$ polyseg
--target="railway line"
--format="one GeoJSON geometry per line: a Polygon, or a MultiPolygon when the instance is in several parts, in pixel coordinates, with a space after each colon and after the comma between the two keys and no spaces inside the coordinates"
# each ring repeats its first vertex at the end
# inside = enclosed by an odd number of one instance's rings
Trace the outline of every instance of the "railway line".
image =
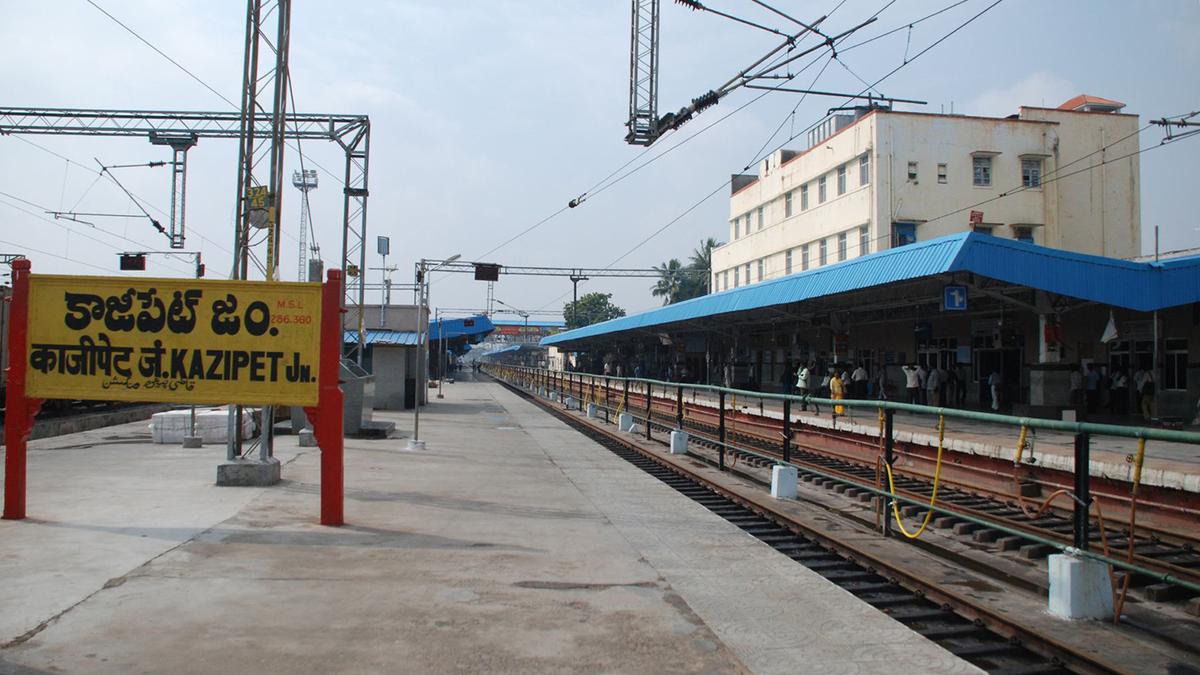
{"type": "MultiPolygon", "coordinates": [[[[931,524],[979,543],[992,544],[1001,551],[1018,550],[1024,556],[1036,559],[1054,551],[1052,547],[1020,535],[1071,545],[1075,528],[1070,497],[1071,480],[1063,471],[989,459],[956,457],[955,461],[943,462],[937,504],[948,513],[937,513],[931,524]],[[1015,535],[979,522],[1000,524],[1015,535]]],[[[1188,594],[1163,578],[1200,584],[1200,532],[1197,528],[1197,495],[1139,486],[1134,509],[1133,485],[1113,479],[1093,479],[1094,523],[1087,536],[1090,543],[1113,557],[1120,557],[1159,574],[1159,578],[1133,574],[1130,586],[1148,588],[1155,599],[1184,599],[1188,594]]],[[[860,433],[841,432],[796,422],[789,424],[788,450],[784,450],[784,421],[747,409],[725,410],[725,442],[729,460],[767,463],[785,461],[797,466],[800,480],[829,487],[873,503],[883,525],[883,501],[873,492],[884,489],[882,433],[873,438],[860,433]]],[[[563,394],[597,402],[600,408],[615,414],[620,407],[644,419],[648,410],[651,423],[664,432],[681,426],[701,446],[719,450],[719,410],[705,401],[655,395],[651,388],[648,408],[646,390],[625,392],[584,377],[564,380],[563,394]]],[[[897,444],[894,470],[896,494],[927,502],[934,491],[937,448],[911,441],[897,444]]],[[[897,507],[902,517],[920,523],[928,510],[912,503],[897,507]]]]}
{"type": "MultiPolygon", "coordinates": [[[[785,445],[782,420],[746,411],[726,412],[723,435],[717,410],[701,401],[685,402],[681,391],[639,392],[564,380],[556,404],[535,395],[543,390],[536,381],[518,379],[509,384],[611,450],[623,456],[801,564],[812,563],[812,569],[988,672],[1117,672],[1130,669],[1040,634],[939,585],[810,527],[772,508],[770,499],[754,499],[732,493],[679,463],[670,463],[624,434],[565,409],[563,397],[573,397],[576,409],[591,401],[606,422],[627,411],[643,424],[649,419],[649,435],[642,426],[639,434],[664,442],[663,433],[683,428],[689,435],[688,459],[694,466],[705,466],[763,483],[772,466],[784,461],[797,467],[799,479],[808,489],[823,489],[838,500],[859,504],[859,526],[882,530],[893,514],[885,513],[886,475],[878,466],[883,444],[853,437],[832,451],[818,444],[820,439],[837,435],[827,430],[788,429],[793,434],[785,445]]],[[[1039,499],[1027,485],[1056,485],[1012,479],[1010,467],[1007,491],[963,483],[963,476],[981,473],[979,469],[958,472],[940,483],[931,524],[940,542],[947,537],[967,542],[972,551],[986,550],[999,563],[1003,557],[1030,565],[1071,541],[1075,527],[1069,510],[1052,503],[1038,514],[1039,499]]],[[[1117,571],[1115,586],[1133,585],[1130,603],[1186,598],[1200,578],[1200,561],[1194,538],[1180,532],[1137,524],[1133,533],[1106,512],[1102,527],[1098,521],[1089,534],[1089,544],[1148,573],[1131,575],[1117,571]]],[[[895,475],[898,514],[910,530],[917,530],[925,519],[933,487],[932,476],[916,462],[897,461],[895,475]]],[[[1153,635],[1185,653],[1182,663],[1200,663],[1194,640],[1200,624],[1153,635]]],[[[1164,605],[1152,604],[1137,608],[1137,630],[1145,629],[1145,615],[1164,605]]],[[[1037,591],[1036,585],[1013,578],[1015,586],[1037,591]]],[[[999,564],[989,573],[1000,579],[1008,575],[999,564]]],[[[1169,604],[1175,617],[1184,616],[1181,607],[1169,604]]],[[[924,542],[922,548],[936,548],[941,544],[924,542]]]]}

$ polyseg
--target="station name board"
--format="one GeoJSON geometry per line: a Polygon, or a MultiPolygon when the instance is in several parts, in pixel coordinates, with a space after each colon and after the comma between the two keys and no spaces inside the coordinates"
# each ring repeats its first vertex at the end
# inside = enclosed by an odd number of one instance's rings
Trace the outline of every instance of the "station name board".
{"type": "Polygon", "coordinates": [[[28,397],[77,399],[312,406],[317,404],[320,331],[321,285],[316,283],[261,282],[34,275],[30,277],[26,383],[28,397]]]}

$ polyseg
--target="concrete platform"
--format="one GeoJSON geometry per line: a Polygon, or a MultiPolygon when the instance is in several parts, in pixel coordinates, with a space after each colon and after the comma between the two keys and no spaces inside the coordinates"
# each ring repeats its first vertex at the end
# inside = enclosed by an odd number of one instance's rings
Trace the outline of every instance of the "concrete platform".
{"type": "MultiPolygon", "coordinates": [[[[217,488],[211,480],[224,448],[151,448],[144,423],[31,443],[29,521],[0,521],[0,672],[144,672],[613,672],[979,672],[971,666],[754,539],[496,384],[461,381],[422,413],[426,452],[406,452],[403,439],[347,440],[347,527],[317,526],[319,451],[295,447],[296,437],[276,438],[285,481],[273,488],[217,488]]],[[[412,416],[376,414],[407,428],[412,416]]]]}

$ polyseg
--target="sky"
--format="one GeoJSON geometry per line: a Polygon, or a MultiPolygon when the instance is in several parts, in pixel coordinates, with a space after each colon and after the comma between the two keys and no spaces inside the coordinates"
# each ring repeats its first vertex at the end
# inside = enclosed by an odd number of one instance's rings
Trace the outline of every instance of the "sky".
{"type": "MultiPolygon", "coordinates": [[[[381,267],[374,238],[390,236],[394,283],[412,283],[414,260],[450,257],[512,265],[645,268],[688,255],[704,238],[727,236],[729,180],[775,147],[803,148],[804,131],[845,99],[738,90],[648,150],[624,143],[628,103],[630,3],[626,0],[365,0],[356,3],[298,2],[293,7],[290,70],[298,112],[369,114],[371,121],[368,267],[381,267]],[[569,200],[587,193],[580,207],[564,209],[569,200]]],[[[1160,0],[1152,4],[1104,0],[1004,0],[952,34],[995,0],[966,0],[931,19],[906,27],[957,0],[774,0],[774,7],[805,21],[825,15],[824,30],[839,34],[878,12],[877,20],[846,39],[835,62],[824,51],[796,63],[794,85],[854,93],[903,65],[874,89],[886,95],[930,102],[898,109],[989,115],[1014,114],[1020,105],[1055,106],[1081,92],[1123,101],[1143,122],[1200,109],[1200,0],[1160,0]],[[852,44],[900,28],[860,48],[852,44]]],[[[0,106],[230,111],[231,107],[196,78],[231,100],[239,100],[246,3],[238,1],[84,0],[0,1],[0,106]],[[192,73],[193,78],[120,26],[106,11],[192,73]]],[[[118,252],[168,250],[145,217],[91,218],[91,225],[52,218],[45,210],[129,214],[138,209],[115,184],[97,176],[96,166],[170,159],[169,152],[142,139],[0,135],[0,253],[24,253],[42,273],[116,274],[118,252]]],[[[659,113],[679,108],[732,77],[780,42],[775,35],[661,0],[659,113]]],[[[1163,250],[1200,246],[1196,178],[1200,173],[1200,135],[1158,148],[1163,130],[1152,126],[1141,134],[1143,249],[1151,253],[1157,224],[1163,250]]],[[[210,278],[226,277],[231,269],[237,142],[203,138],[189,153],[186,250],[201,250],[210,278]]],[[[323,171],[310,197],[316,238],[328,267],[341,263],[341,151],[334,143],[304,142],[305,161],[323,171]]],[[[532,312],[560,312],[572,289],[567,278],[502,276],[493,293],[505,305],[532,312]]],[[[114,169],[152,215],[166,222],[171,175],[166,168],[114,169]]],[[[431,304],[449,311],[484,307],[487,285],[464,275],[436,273],[431,291],[431,304]]],[[[662,304],[650,294],[653,279],[593,279],[580,283],[579,292],[602,291],[632,314],[662,304]]],[[[289,187],[283,196],[282,278],[296,279],[300,193],[289,187]]],[[[708,6],[788,32],[795,26],[746,0],[706,0],[708,6]]],[[[191,262],[181,257],[152,256],[146,275],[191,277],[191,262]]],[[[285,154],[285,174],[300,168],[298,152],[285,154]]],[[[367,269],[369,285],[379,285],[382,271],[367,269]]]]}

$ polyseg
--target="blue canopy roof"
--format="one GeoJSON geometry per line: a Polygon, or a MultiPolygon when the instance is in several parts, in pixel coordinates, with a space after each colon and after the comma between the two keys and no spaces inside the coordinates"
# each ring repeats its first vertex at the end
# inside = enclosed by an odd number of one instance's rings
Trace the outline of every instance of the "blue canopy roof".
{"type": "Polygon", "coordinates": [[[1054,249],[989,235],[967,232],[895,248],[773,280],[718,293],[542,338],[540,345],[547,346],[628,330],[643,329],[689,320],[792,303],[878,286],[954,272],[970,272],[996,280],[1117,307],[1146,312],[1200,301],[1200,255],[1157,262],[1133,262],[1054,249]]]}
{"type": "Polygon", "coordinates": [[[479,338],[494,331],[495,327],[491,320],[482,314],[469,317],[450,319],[442,319],[429,323],[429,340],[434,341],[443,339],[442,332],[444,328],[445,333],[444,338],[448,340],[465,337],[470,338],[479,338]]]}

